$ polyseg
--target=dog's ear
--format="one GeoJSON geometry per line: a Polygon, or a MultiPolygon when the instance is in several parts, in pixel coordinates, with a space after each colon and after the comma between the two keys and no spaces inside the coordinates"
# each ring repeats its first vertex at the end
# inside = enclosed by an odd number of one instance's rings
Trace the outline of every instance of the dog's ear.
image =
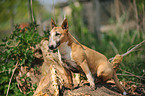
{"type": "Polygon", "coordinates": [[[56,27],[56,25],[53,19],[51,17],[51,28],[54,29],[52,28],[56,27]]]}
{"type": "Polygon", "coordinates": [[[65,19],[62,24],[61,26],[62,28],[63,29],[67,31],[68,31],[68,23],[67,19],[65,19]]]}

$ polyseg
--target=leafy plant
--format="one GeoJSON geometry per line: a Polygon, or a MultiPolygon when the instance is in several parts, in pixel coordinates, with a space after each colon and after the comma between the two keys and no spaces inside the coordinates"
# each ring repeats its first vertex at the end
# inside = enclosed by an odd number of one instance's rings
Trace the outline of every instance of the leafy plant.
{"type": "MultiPolygon", "coordinates": [[[[11,37],[7,37],[1,41],[3,41],[4,42],[0,45],[2,50],[0,52],[0,77],[1,75],[0,81],[0,85],[3,85],[1,86],[0,87],[0,94],[2,95],[6,94],[9,85],[9,81],[11,76],[13,72],[13,69],[17,66],[15,66],[18,61],[18,68],[17,68],[13,78],[11,82],[10,91],[9,89],[9,94],[10,96],[14,96],[18,95],[18,96],[22,95],[22,94],[18,88],[15,76],[18,75],[18,72],[21,66],[25,66],[32,67],[33,65],[32,63],[34,59],[35,59],[33,55],[35,46],[38,42],[39,43],[42,37],[39,35],[37,30],[34,30],[38,27],[37,26],[36,24],[30,24],[30,26],[26,28],[22,29],[20,29],[18,25],[16,27],[14,32],[9,36],[11,37]]],[[[34,89],[29,89],[26,91],[28,91],[27,95],[32,95],[34,89]]]]}

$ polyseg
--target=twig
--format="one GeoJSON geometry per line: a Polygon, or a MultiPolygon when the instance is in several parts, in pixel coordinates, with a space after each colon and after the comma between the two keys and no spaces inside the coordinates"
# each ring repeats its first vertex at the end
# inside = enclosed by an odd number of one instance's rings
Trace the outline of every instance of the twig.
{"type": "Polygon", "coordinates": [[[120,70],[125,72],[126,73],[134,75],[134,74],[131,73],[120,68],[117,68],[120,70]]]}
{"type": "Polygon", "coordinates": [[[122,75],[129,76],[133,76],[143,80],[145,80],[145,79],[141,78],[144,76],[138,76],[131,73],[120,68],[117,68],[120,70],[126,72],[124,73],[129,73],[127,74],[116,74],[118,75],[122,75]]]}
{"type": "MultiPolygon", "coordinates": [[[[129,54],[141,46],[145,43],[145,40],[143,40],[143,41],[136,45],[131,49],[125,53],[120,56],[124,56],[123,57],[129,54]]],[[[113,57],[108,60],[113,60],[114,57],[113,57]]]]}
{"type": "Polygon", "coordinates": [[[17,61],[17,62],[14,69],[10,79],[8,87],[6,96],[8,96],[8,94],[11,82],[16,69],[17,69],[17,66],[19,61],[17,61]]]}
{"type": "MultiPolygon", "coordinates": [[[[133,4],[135,13],[136,20],[136,24],[137,28],[136,26],[137,30],[134,34],[132,38],[132,42],[131,40],[132,43],[134,41],[137,34],[138,32],[139,34],[139,26],[138,22],[139,24],[138,14],[136,2],[136,0],[133,0],[133,4]]],[[[139,38],[140,33],[138,36],[139,38]]]]}
{"type": "Polygon", "coordinates": [[[32,6],[32,0],[31,0],[30,4],[31,2],[31,7],[30,5],[31,9],[31,13],[33,24],[34,22],[34,18],[32,6]]]}
{"type": "Polygon", "coordinates": [[[127,55],[141,46],[145,43],[145,40],[142,41],[142,42],[138,44],[134,47],[125,53],[121,55],[123,56],[126,56],[127,55]]]}
{"type": "Polygon", "coordinates": [[[23,92],[20,87],[18,83],[18,87],[21,93],[22,92],[23,92]]]}
{"type": "Polygon", "coordinates": [[[139,83],[140,82],[135,82],[131,81],[130,83],[136,84],[136,83],[140,85],[139,87],[145,87],[145,84],[139,83]]]}
{"type": "MultiPolygon", "coordinates": [[[[34,24],[36,23],[36,20],[34,16],[33,8],[32,3],[33,3],[32,0],[29,0],[29,6],[30,10],[29,8],[30,11],[31,23],[34,24]]],[[[35,27],[35,31],[37,29],[36,25],[35,27]]]]}
{"type": "Polygon", "coordinates": [[[116,74],[119,75],[130,76],[136,77],[140,79],[145,80],[145,79],[141,78],[143,76],[139,76],[130,74],[116,74]]]}
{"type": "Polygon", "coordinates": [[[112,41],[109,42],[113,49],[116,54],[120,54],[119,53],[116,47],[112,41]]]}
{"type": "Polygon", "coordinates": [[[0,73],[2,73],[10,70],[3,70],[5,71],[0,71],[0,73]]]}

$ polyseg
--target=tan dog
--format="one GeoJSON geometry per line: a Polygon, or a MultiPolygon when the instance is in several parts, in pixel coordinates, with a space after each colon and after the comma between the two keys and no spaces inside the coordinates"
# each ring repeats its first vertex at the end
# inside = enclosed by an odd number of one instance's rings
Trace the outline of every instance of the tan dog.
{"type": "MultiPolygon", "coordinates": [[[[63,67],[67,70],[66,74],[68,77],[69,82],[70,80],[70,84],[72,84],[71,74],[71,70],[72,72],[85,73],[86,76],[90,85],[93,89],[95,88],[94,77],[96,77],[100,78],[104,81],[111,79],[113,77],[118,89],[125,95],[126,95],[126,93],[120,84],[116,75],[116,73],[114,76],[114,69],[113,69],[111,64],[110,63],[104,55],[81,44],[68,32],[68,24],[67,19],[64,20],[61,26],[62,27],[57,27],[52,18],[51,21],[51,25],[52,29],[50,33],[49,42],[49,49],[53,50],[54,49],[58,48],[58,49],[59,56],[62,62],[63,67]]],[[[71,88],[71,85],[70,86],[71,88]]]]}

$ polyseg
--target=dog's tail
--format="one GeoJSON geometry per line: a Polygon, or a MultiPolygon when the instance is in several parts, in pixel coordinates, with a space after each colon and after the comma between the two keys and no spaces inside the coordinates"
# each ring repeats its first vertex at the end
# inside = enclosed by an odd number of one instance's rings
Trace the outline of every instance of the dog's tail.
{"type": "Polygon", "coordinates": [[[115,83],[117,87],[123,94],[123,95],[127,95],[127,94],[123,87],[120,83],[117,76],[115,71],[113,71],[113,76],[115,83]]]}

